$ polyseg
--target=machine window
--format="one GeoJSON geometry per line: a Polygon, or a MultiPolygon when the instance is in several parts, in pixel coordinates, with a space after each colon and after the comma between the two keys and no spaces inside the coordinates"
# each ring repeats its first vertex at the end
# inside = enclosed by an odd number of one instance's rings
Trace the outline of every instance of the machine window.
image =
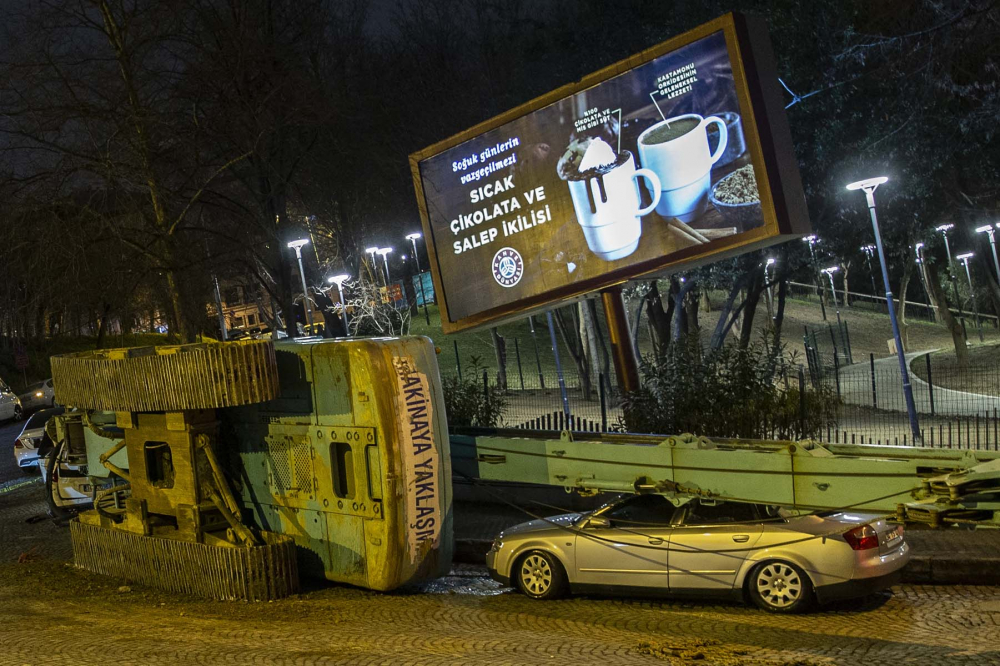
{"type": "Polygon", "coordinates": [[[166,442],[146,441],[144,447],[147,477],[151,485],[156,488],[169,489],[174,487],[174,471],[170,447],[166,442]]]}
{"type": "Polygon", "coordinates": [[[335,442],[330,445],[331,461],[334,493],[338,498],[347,499],[353,499],[355,495],[353,461],[353,452],[351,446],[346,442],[335,442]]]}

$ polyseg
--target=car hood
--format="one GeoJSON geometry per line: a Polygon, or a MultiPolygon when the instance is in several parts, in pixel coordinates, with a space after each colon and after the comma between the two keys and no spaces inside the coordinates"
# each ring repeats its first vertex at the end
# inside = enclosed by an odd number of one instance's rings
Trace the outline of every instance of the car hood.
{"type": "Polygon", "coordinates": [[[504,538],[514,536],[521,536],[541,532],[547,530],[560,530],[566,527],[570,527],[581,518],[583,514],[579,513],[572,513],[558,515],[542,519],[538,519],[519,524],[506,529],[500,534],[500,538],[504,538]]]}

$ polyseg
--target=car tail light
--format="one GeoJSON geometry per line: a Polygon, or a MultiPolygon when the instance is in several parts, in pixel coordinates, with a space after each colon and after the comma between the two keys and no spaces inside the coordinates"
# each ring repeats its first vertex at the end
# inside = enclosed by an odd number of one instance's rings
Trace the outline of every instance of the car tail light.
{"type": "Polygon", "coordinates": [[[874,528],[870,524],[854,528],[843,535],[848,544],[855,550],[865,550],[879,547],[878,537],[874,528]]]}
{"type": "Polygon", "coordinates": [[[26,448],[19,438],[15,440],[14,444],[14,448],[17,449],[21,449],[26,448]]]}

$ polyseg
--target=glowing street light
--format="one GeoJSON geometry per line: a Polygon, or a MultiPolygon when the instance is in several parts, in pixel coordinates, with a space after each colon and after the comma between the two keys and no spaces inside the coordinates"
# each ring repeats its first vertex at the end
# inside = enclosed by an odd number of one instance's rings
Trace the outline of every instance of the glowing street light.
{"type": "Polygon", "coordinates": [[[986,225],[976,228],[976,232],[988,234],[995,270],[997,274],[998,284],[1000,284],[1000,262],[998,262],[995,240],[995,227],[1000,226],[1000,224],[995,225],[986,225]]]}
{"type": "Polygon", "coordinates": [[[866,257],[866,261],[869,271],[872,289],[872,298],[873,296],[872,304],[875,305],[875,301],[874,298],[877,291],[874,274],[871,261],[872,257],[875,255],[876,247],[873,245],[869,244],[863,246],[860,248],[864,253],[866,257]]]}
{"type": "Polygon", "coordinates": [[[980,342],[985,341],[980,323],[977,300],[973,284],[971,278],[971,274],[969,266],[969,259],[974,256],[974,252],[968,252],[962,254],[956,255],[956,259],[962,262],[964,266],[973,303],[974,313],[977,329],[979,334],[980,342]]]}
{"type": "Polygon", "coordinates": [[[345,274],[339,274],[328,278],[328,283],[335,284],[338,290],[339,298],[341,306],[342,318],[346,334],[350,336],[348,325],[348,316],[343,291],[343,283],[349,279],[351,275],[345,274]]]}
{"type": "Polygon", "coordinates": [[[931,304],[929,293],[929,285],[926,273],[926,268],[922,252],[922,248],[926,245],[922,242],[917,242],[914,247],[920,277],[925,294],[926,307],[932,321],[936,321],[936,314],[934,309],[931,304]]]}
{"type": "Polygon", "coordinates": [[[429,316],[427,308],[427,301],[422,273],[420,266],[419,257],[416,245],[417,239],[421,238],[422,234],[416,232],[405,235],[405,239],[410,241],[413,249],[413,254],[416,265],[417,274],[420,283],[421,297],[423,302],[426,325],[429,325],[429,316]]]}
{"type": "Polygon", "coordinates": [[[381,278],[381,272],[378,266],[374,257],[376,253],[378,253],[380,248],[376,246],[365,248],[365,252],[369,254],[372,264],[375,269],[377,276],[381,278]]]}
{"type": "Polygon", "coordinates": [[[831,286],[831,291],[835,307],[840,307],[837,298],[833,274],[839,270],[839,266],[833,266],[825,268],[821,271],[827,275],[831,286]]]}
{"type": "Polygon", "coordinates": [[[383,258],[385,268],[386,286],[388,286],[390,278],[388,262],[387,255],[393,251],[393,247],[389,247],[385,248],[378,248],[375,253],[378,254],[383,258]]]}
{"type": "Polygon", "coordinates": [[[949,276],[953,289],[953,294],[959,314],[963,329],[963,334],[967,335],[965,328],[964,314],[962,310],[962,306],[957,287],[957,280],[947,232],[955,227],[953,223],[939,225],[935,230],[941,233],[944,241],[948,258],[949,276]]]}
{"type": "Polygon", "coordinates": [[[309,327],[311,334],[313,327],[313,322],[312,311],[309,302],[308,291],[305,278],[301,253],[302,247],[309,243],[309,239],[298,239],[288,243],[287,246],[295,251],[298,263],[302,285],[303,295],[303,303],[309,327]]]}
{"type": "Polygon", "coordinates": [[[920,433],[909,375],[894,305],[880,231],[877,219],[874,193],[878,186],[887,182],[888,177],[876,177],[847,184],[847,190],[864,190],[874,233],[876,250],[881,266],[885,290],[887,308],[892,327],[900,369],[905,399],[914,443],[920,441],[920,433]]]}
{"type": "Polygon", "coordinates": [[[819,278],[817,270],[814,246],[820,242],[820,239],[815,235],[810,235],[802,238],[802,241],[808,243],[814,275],[814,282],[816,282],[817,290],[820,296],[819,301],[820,299],[821,312],[823,320],[826,321],[827,318],[823,299],[820,286],[818,282],[819,278]]]}

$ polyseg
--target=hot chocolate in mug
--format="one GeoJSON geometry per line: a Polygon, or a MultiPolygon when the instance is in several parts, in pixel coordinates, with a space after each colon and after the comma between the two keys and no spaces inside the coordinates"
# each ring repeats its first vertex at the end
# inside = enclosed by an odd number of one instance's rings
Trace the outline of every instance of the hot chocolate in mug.
{"type": "Polygon", "coordinates": [[[663,120],[651,126],[641,133],[638,139],[638,149],[640,161],[643,167],[654,172],[658,177],[662,190],[656,210],[662,217],[672,217],[686,223],[693,221],[703,212],[707,203],[710,181],[711,169],[725,151],[728,139],[725,121],[717,117],[704,118],[697,114],[686,114],[663,120]],[[707,128],[713,123],[717,124],[719,141],[714,151],[710,150],[707,128]]]}
{"type": "Polygon", "coordinates": [[[636,169],[631,151],[623,150],[614,164],[582,172],[579,177],[567,180],[577,219],[581,227],[590,250],[599,257],[609,261],[619,259],[629,255],[637,249],[641,232],[641,217],[652,211],[660,200],[660,182],[656,174],[647,169],[636,169]],[[654,199],[648,207],[642,208],[637,181],[641,176],[649,180],[654,199]]]}

